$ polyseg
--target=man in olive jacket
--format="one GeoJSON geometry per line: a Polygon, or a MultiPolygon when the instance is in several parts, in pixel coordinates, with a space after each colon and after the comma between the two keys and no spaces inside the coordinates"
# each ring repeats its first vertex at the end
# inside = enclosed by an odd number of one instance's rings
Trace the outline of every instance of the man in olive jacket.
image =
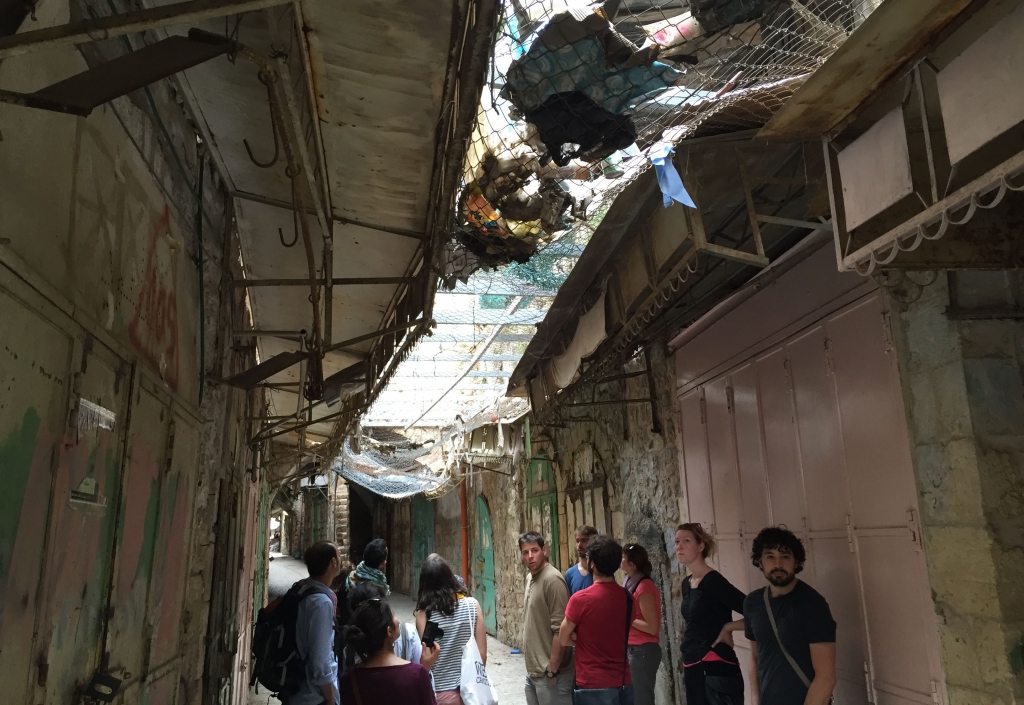
{"type": "Polygon", "coordinates": [[[558,634],[568,600],[568,588],[561,573],[549,563],[549,556],[544,537],[533,531],[520,535],[519,544],[523,561],[530,574],[527,578],[525,593],[524,636],[524,653],[527,672],[525,689],[527,705],[571,705],[574,676],[572,649],[563,647],[559,641],[558,634]]]}

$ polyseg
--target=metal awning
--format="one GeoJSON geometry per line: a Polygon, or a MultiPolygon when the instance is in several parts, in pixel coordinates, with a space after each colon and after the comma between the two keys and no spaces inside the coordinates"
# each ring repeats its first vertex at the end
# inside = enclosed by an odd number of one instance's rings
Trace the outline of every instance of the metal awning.
{"type": "Polygon", "coordinates": [[[798,90],[759,132],[759,136],[765,138],[817,138],[832,131],[906,63],[925,48],[949,23],[971,4],[972,0],[914,0],[910,2],[887,1],[880,4],[850,36],[798,90]]]}

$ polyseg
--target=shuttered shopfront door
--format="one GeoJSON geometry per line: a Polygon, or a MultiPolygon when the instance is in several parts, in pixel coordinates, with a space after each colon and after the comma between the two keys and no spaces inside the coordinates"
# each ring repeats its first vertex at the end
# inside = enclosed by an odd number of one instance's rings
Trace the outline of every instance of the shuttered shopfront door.
{"type": "MultiPolygon", "coordinates": [[[[752,539],[763,526],[783,523],[803,539],[809,558],[801,577],[827,597],[837,624],[838,704],[923,705],[945,702],[937,633],[918,522],[918,508],[897,366],[880,293],[864,296],[759,351],[719,375],[680,388],[681,480],[690,519],[711,527],[721,547],[716,566],[740,589],[748,592],[766,583],[749,558],[752,539]]],[[[744,670],[749,667],[749,643],[736,639],[744,670]]],[[[750,315],[741,307],[732,316],[750,315]]]]}

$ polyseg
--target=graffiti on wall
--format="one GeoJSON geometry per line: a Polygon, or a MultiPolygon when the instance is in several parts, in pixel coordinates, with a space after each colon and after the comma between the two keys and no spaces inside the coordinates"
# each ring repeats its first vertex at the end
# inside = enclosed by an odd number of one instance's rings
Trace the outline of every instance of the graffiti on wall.
{"type": "Polygon", "coordinates": [[[178,319],[177,296],[177,260],[174,243],[170,230],[169,210],[166,205],[152,232],[142,283],[142,289],[128,328],[129,338],[136,351],[158,367],[163,378],[174,389],[178,389],[178,319]]]}

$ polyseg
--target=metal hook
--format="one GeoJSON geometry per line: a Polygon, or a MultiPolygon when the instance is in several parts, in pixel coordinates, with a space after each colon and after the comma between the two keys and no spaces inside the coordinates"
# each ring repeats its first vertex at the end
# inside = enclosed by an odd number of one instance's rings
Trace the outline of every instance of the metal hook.
{"type": "MultiPolygon", "coordinates": [[[[271,124],[274,143],[274,153],[272,158],[269,162],[263,163],[257,160],[247,140],[243,139],[244,146],[251,161],[257,166],[264,169],[273,167],[277,163],[279,156],[280,148],[275,119],[271,109],[271,124]]],[[[259,80],[267,87],[268,93],[268,104],[271,102],[270,97],[270,92],[272,88],[269,80],[261,70],[258,75],[259,80]]]]}
{"type": "Polygon", "coordinates": [[[293,239],[291,243],[286,243],[284,240],[283,229],[279,227],[279,238],[283,246],[287,248],[293,247],[297,242],[299,232],[295,231],[293,239]]]}

